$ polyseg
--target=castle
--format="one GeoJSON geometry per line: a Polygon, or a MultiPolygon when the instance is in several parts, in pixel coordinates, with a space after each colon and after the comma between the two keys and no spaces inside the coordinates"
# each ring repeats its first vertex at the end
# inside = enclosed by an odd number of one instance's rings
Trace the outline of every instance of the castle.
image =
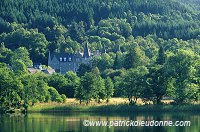
{"type": "Polygon", "coordinates": [[[104,46],[103,47],[101,51],[102,52],[97,51],[95,52],[97,53],[93,54],[89,51],[88,44],[89,43],[86,43],[84,49],[83,53],[79,52],[73,54],[65,53],[51,53],[49,52],[48,62],[48,66],[49,66],[55,70],[58,73],[64,74],[69,71],[77,72],[77,71],[79,68],[80,64],[84,63],[88,65],[92,57],[96,55],[96,56],[101,54],[106,53],[106,50],[104,46]]]}

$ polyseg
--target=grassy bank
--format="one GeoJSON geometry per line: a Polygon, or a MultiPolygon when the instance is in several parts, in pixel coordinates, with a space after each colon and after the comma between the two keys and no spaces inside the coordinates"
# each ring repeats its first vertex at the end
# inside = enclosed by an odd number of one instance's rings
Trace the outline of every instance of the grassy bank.
{"type": "Polygon", "coordinates": [[[179,106],[165,105],[160,106],[154,105],[136,106],[131,106],[124,104],[120,104],[122,105],[111,105],[93,106],[70,106],[66,105],[48,106],[44,106],[42,107],[37,105],[29,108],[28,112],[176,112],[182,111],[181,112],[187,111],[190,112],[196,112],[200,111],[200,105],[177,105],[179,106]]]}
{"type": "Polygon", "coordinates": [[[182,112],[186,111],[191,112],[199,112],[200,110],[200,106],[199,104],[191,105],[175,105],[177,106],[169,105],[143,105],[139,104],[134,106],[130,106],[126,101],[127,100],[119,99],[112,99],[109,104],[104,103],[99,104],[92,102],[88,105],[84,104],[80,104],[74,100],[70,99],[72,100],[68,100],[67,103],[54,103],[56,102],[48,103],[42,103],[36,104],[28,109],[28,112],[176,112],[182,112]]]}

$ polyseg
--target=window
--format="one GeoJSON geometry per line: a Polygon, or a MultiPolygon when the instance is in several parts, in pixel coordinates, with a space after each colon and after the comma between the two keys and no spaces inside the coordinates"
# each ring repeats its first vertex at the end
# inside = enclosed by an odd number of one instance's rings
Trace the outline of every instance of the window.
{"type": "Polygon", "coordinates": [[[60,61],[62,61],[62,57],[60,57],[60,61]]]}
{"type": "Polygon", "coordinates": [[[64,61],[66,62],[66,57],[64,57],[64,61]]]}
{"type": "Polygon", "coordinates": [[[69,61],[71,61],[71,57],[69,57],[69,61]]]}

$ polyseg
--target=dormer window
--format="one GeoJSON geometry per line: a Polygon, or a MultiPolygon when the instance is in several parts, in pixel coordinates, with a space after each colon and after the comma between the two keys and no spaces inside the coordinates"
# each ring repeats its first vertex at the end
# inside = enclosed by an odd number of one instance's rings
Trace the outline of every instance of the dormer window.
{"type": "Polygon", "coordinates": [[[71,61],[71,57],[69,57],[69,61],[71,61]]]}
{"type": "Polygon", "coordinates": [[[76,61],[80,61],[80,58],[76,58],[76,61]]]}
{"type": "Polygon", "coordinates": [[[62,57],[60,57],[60,61],[62,61],[62,57]]]}
{"type": "Polygon", "coordinates": [[[66,57],[64,57],[64,61],[66,62],[66,57]]]}

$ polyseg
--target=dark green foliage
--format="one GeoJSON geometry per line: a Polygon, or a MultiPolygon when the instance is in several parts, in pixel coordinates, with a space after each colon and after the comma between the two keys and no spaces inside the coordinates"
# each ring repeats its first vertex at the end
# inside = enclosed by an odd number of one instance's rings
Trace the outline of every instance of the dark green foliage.
{"type": "Polygon", "coordinates": [[[4,63],[0,63],[0,95],[0,108],[2,108],[6,110],[12,108],[12,107],[16,107],[18,108],[20,107],[20,103],[22,99],[23,84],[21,82],[13,73],[13,72],[10,71],[4,63]]]}
{"type": "Polygon", "coordinates": [[[67,97],[72,98],[73,98],[75,94],[75,90],[80,86],[80,79],[74,72],[70,71],[65,74],[65,77],[68,81],[66,89],[67,87],[67,94],[66,92],[67,97]]]}
{"type": "Polygon", "coordinates": [[[103,54],[100,56],[94,57],[92,60],[92,66],[95,67],[95,66],[99,68],[101,70],[99,71],[104,71],[106,69],[112,68],[113,63],[113,59],[106,53],[104,54],[103,54]]]}
{"type": "Polygon", "coordinates": [[[122,0],[110,1],[105,0],[101,1],[91,0],[86,1],[82,0],[77,1],[55,0],[48,1],[42,0],[35,1],[25,0],[16,1],[12,0],[7,1],[3,0],[0,3],[1,8],[0,9],[0,42],[4,42],[6,47],[13,50],[19,47],[25,47],[29,51],[30,57],[33,62],[42,62],[43,64],[47,64],[47,51],[57,51],[74,53],[83,48],[82,42],[88,39],[91,40],[91,44],[93,48],[92,51],[99,50],[103,43],[107,47],[109,51],[116,51],[117,44],[123,44],[123,39],[127,39],[131,36],[137,37],[140,36],[147,37],[149,34],[158,36],[159,38],[168,39],[176,38],[185,40],[197,38],[200,32],[199,27],[200,27],[199,16],[200,12],[197,2],[193,1],[188,4],[187,2],[180,0],[175,1],[171,0],[167,1],[157,0],[149,1],[151,0],[130,0],[120,1],[122,0]],[[98,40],[90,39],[97,36],[98,40]]]}
{"type": "Polygon", "coordinates": [[[26,48],[22,47],[19,48],[14,51],[14,53],[11,58],[11,64],[13,65],[14,62],[18,60],[21,60],[27,67],[31,67],[33,64],[34,63],[30,60],[29,53],[26,48]]]}
{"type": "Polygon", "coordinates": [[[12,64],[12,69],[15,74],[18,75],[26,74],[28,72],[27,67],[22,60],[19,59],[19,60],[14,61],[12,64]]]}
{"type": "Polygon", "coordinates": [[[149,70],[148,78],[147,82],[148,84],[143,94],[149,95],[153,94],[151,99],[155,102],[157,103],[155,104],[160,104],[161,102],[162,97],[165,95],[166,95],[167,91],[167,85],[166,87],[167,82],[166,79],[167,81],[165,70],[163,66],[157,65],[155,67],[151,67],[149,70]],[[150,87],[151,91],[152,92],[148,91],[149,88],[147,87],[150,87]],[[149,92],[147,93],[145,93],[145,92],[149,92]]]}
{"type": "Polygon", "coordinates": [[[142,98],[144,102],[149,100],[160,103],[163,96],[171,96],[175,101],[175,103],[191,103],[199,101],[200,95],[199,87],[200,83],[199,75],[200,73],[199,63],[200,47],[200,11],[198,0],[139,0],[71,0],[0,0],[0,67],[0,106],[2,109],[25,107],[26,110],[28,106],[38,102],[46,102],[50,101],[65,102],[66,97],[74,97],[81,102],[85,101],[88,103],[93,99],[100,103],[104,98],[108,101],[111,96],[124,96],[129,98],[130,104],[135,104],[138,98],[142,98]],[[88,45],[93,57],[89,64],[81,64],[76,75],[74,72],[68,72],[64,75],[59,74],[45,75],[42,73],[31,74],[27,72],[27,67],[31,67],[36,62],[40,62],[47,65],[47,57],[48,52],[63,52],[73,54],[83,50],[85,41],[89,43],[88,45]],[[107,52],[100,55],[93,54],[101,52],[103,46],[107,52]]]}
{"type": "Polygon", "coordinates": [[[194,102],[199,100],[199,82],[198,75],[200,58],[199,55],[197,55],[193,52],[189,50],[185,51],[186,50],[181,50],[176,54],[174,55],[169,58],[166,65],[165,64],[165,69],[167,73],[167,76],[170,82],[169,81],[168,92],[170,96],[172,96],[177,104],[184,103],[189,103],[194,102]]]}
{"type": "Polygon", "coordinates": [[[56,89],[52,87],[51,86],[48,90],[51,96],[51,101],[63,102],[63,101],[62,97],[61,97],[56,89]]]}
{"type": "Polygon", "coordinates": [[[135,68],[139,66],[146,65],[148,64],[149,60],[149,58],[145,55],[144,50],[143,52],[137,44],[133,44],[135,45],[130,45],[128,52],[125,57],[124,66],[126,69],[133,68],[135,68]]]}
{"type": "Polygon", "coordinates": [[[61,96],[63,103],[65,102],[67,98],[65,94],[61,94],[61,96]]]}
{"type": "MultiPolygon", "coordinates": [[[[0,109],[7,110],[15,108],[20,108],[25,107],[23,108],[27,110],[27,109],[29,105],[33,105],[38,102],[47,102],[52,101],[63,102],[66,100],[66,96],[64,95],[61,96],[55,88],[51,87],[49,87],[47,83],[45,81],[41,79],[40,73],[34,74],[28,74],[24,72],[19,67],[16,72],[16,74],[9,69],[6,64],[2,63],[0,63],[0,90],[0,109]]],[[[17,60],[16,62],[22,63],[22,61],[17,60]]]]}
{"type": "Polygon", "coordinates": [[[48,82],[49,86],[50,86],[54,88],[58,91],[59,94],[63,94],[68,95],[68,89],[67,85],[68,83],[68,79],[65,78],[64,75],[58,74],[54,74],[49,78],[48,82]]]}
{"type": "Polygon", "coordinates": [[[105,80],[105,92],[106,102],[108,103],[110,98],[113,96],[114,92],[114,86],[113,82],[111,78],[107,77],[105,80]]]}
{"type": "Polygon", "coordinates": [[[129,99],[129,102],[132,106],[132,104],[136,104],[137,100],[141,97],[143,91],[142,91],[145,87],[145,75],[149,72],[147,68],[143,66],[135,68],[133,68],[128,70],[125,75],[121,76],[120,86],[122,87],[122,91],[124,91],[124,95],[129,99]]]}
{"type": "Polygon", "coordinates": [[[91,70],[91,66],[88,64],[81,64],[79,67],[78,72],[77,70],[77,75],[80,77],[84,75],[86,72],[90,72],[91,70]]]}
{"type": "Polygon", "coordinates": [[[113,69],[118,69],[119,67],[119,60],[118,55],[117,53],[114,61],[113,69]]]}
{"type": "MultiPolygon", "coordinates": [[[[32,30],[34,29],[29,30],[22,28],[20,28],[6,34],[4,33],[0,35],[0,42],[4,42],[6,47],[7,47],[14,50],[20,47],[25,47],[28,51],[30,55],[30,57],[34,62],[39,60],[42,62],[44,62],[46,58],[45,57],[46,52],[47,48],[48,42],[45,37],[44,34],[38,32],[38,30],[32,30]]],[[[15,26],[17,26],[16,24],[15,26]]]]}
{"type": "Polygon", "coordinates": [[[22,84],[24,85],[24,90],[22,95],[22,99],[25,101],[23,102],[29,105],[34,105],[34,103],[41,102],[45,102],[50,101],[49,96],[49,94],[47,90],[48,90],[48,85],[44,82],[38,79],[36,76],[32,75],[26,75],[21,77],[22,84]]]}
{"type": "Polygon", "coordinates": [[[98,69],[99,68],[93,68],[91,72],[87,72],[81,77],[80,86],[75,89],[75,95],[76,99],[78,99],[82,104],[82,101],[86,101],[87,105],[92,99],[95,99],[99,104],[102,98],[102,100],[104,100],[106,96],[106,94],[104,80],[105,79],[101,78],[100,73],[98,69]]]}
{"type": "Polygon", "coordinates": [[[1,29],[0,33],[10,31],[10,27],[8,23],[14,22],[21,23],[26,23],[31,28],[37,28],[41,31],[44,31],[47,26],[51,29],[58,24],[67,25],[71,24],[69,27],[70,36],[80,42],[86,30],[90,28],[99,23],[100,20],[111,18],[123,18],[127,19],[127,22],[116,22],[120,29],[115,32],[121,34],[125,37],[128,37],[131,33],[135,36],[145,36],[149,34],[155,34],[160,37],[167,38],[172,38],[176,37],[185,39],[194,38],[200,33],[197,27],[199,27],[198,16],[199,8],[195,2],[190,2],[188,7],[188,3],[179,0],[175,1],[169,0],[170,1],[154,0],[153,1],[147,0],[131,0],[119,1],[121,0],[109,1],[104,0],[102,1],[94,1],[90,0],[86,1],[82,0],[77,1],[53,0],[49,2],[42,0],[35,1],[25,0],[18,1],[10,0],[11,1],[2,0],[0,4],[2,8],[0,10],[0,17],[1,15],[0,23],[1,29]],[[134,23],[134,26],[131,25],[134,23]]]}
{"type": "Polygon", "coordinates": [[[158,55],[156,62],[156,64],[161,65],[163,65],[165,62],[165,56],[163,47],[161,46],[159,50],[158,55]]]}
{"type": "Polygon", "coordinates": [[[91,73],[85,73],[85,74],[81,79],[81,89],[84,91],[80,93],[83,93],[83,99],[81,100],[86,100],[87,103],[89,103],[92,98],[96,95],[96,84],[95,86],[96,82],[96,78],[95,74],[94,74],[90,72],[91,73]]]}
{"type": "Polygon", "coordinates": [[[1,43],[0,50],[0,62],[5,62],[3,63],[11,64],[11,58],[13,54],[13,52],[9,49],[5,47],[4,43],[1,43]]]}

